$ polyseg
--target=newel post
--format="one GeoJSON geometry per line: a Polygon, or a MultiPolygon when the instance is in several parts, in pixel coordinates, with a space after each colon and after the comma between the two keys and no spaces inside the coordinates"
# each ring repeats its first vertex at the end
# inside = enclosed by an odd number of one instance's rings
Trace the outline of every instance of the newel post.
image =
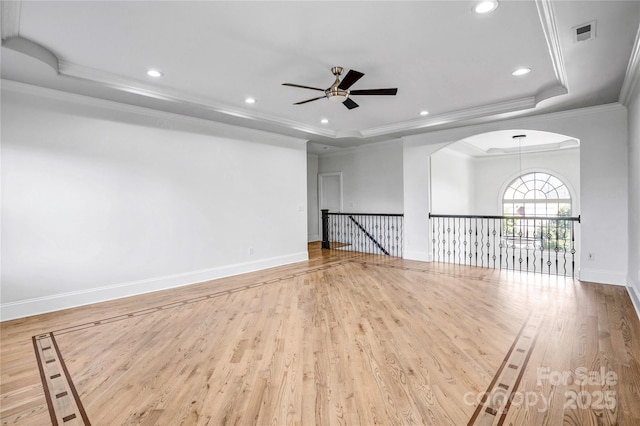
{"type": "Polygon", "coordinates": [[[330,249],[329,236],[329,209],[321,209],[322,217],[322,246],[321,244],[322,249],[330,249]]]}

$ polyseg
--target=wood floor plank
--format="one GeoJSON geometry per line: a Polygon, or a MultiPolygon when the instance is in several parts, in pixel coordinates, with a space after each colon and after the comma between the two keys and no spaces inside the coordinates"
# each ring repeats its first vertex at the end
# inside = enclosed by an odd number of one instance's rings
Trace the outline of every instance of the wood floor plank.
{"type": "MultiPolygon", "coordinates": [[[[191,425],[196,424],[328,424],[332,425],[415,424],[449,425],[472,424],[640,424],[640,324],[624,287],[606,286],[540,275],[409,261],[381,256],[322,250],[312,244],[309,261],[235,277],[8,322],[1,323],[0,416],[3,424],[45,425],[51,422],[31,338],[52,332],[86,413],[93,424],[191,425]],[[576,371],[616,373],[615,383],[576,383],[576,371]],[[512,397],[512,401],[479,402],[492,383],[512,397]],[[495,409],[497,413],[473,417],[477,407],[495,409]],[[573,376],[572,380],[556,382],[557,374],[573,376]],[[540,320],[528,329],[527,322],[532,316],[540,320]]],[[[54,395],[69,391],[55,383],[54,395]]],[[[53,352],[40,348],[44,359],[53,352]]],[[[68,409],[75,409],[71,398],[68,409]]]]}

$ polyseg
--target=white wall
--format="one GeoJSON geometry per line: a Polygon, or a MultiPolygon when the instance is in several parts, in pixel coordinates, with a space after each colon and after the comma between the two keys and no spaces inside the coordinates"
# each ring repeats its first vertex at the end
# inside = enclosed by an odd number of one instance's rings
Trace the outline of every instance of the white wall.
{"type": "Polygon", "coordinates": [[[429,213],[431,209],[429,188],[430,184],[430,174],[429,157],[434,153],[450,143],[449,142],[431,143],[426,143],[421,139],[407,137],[403,142],[404,210],[404,248],[403,255],[405,259],[424,261],[431,261],[433,257],[431,247],[429,227],[429,213]]]}
{"type": "Polygon", "coordinates": [[[455,214],[459,215],[478,214],[473,209],[475,194],[473,181],[474,177],[473,158],[465,156],[447,148],[445,148],[431,155],[431,186],[432,190],[431,199],[431,213],[438,214],[455,214]]]}
{"type": "Polygon", "coordinates": [[[343,205],[345,211],[361,213],[403,213],[403,150],[401,141],[395,140],[381,144],[374,144],[331,154],[324,154],[319,157],[318,172],[322,173],[343,172],[343,205]]]}
{"type": "MultiPolygon", "coordinates": [[[[476,194],[473,208],[474,214],[489,215],[501,215],[503,189],[520,174],[520,162],[517,155],[506,155],[473,159],[473,166],[473,190],[476,194]]],[[[563,180],[571,192],[573,205],[572,215],[576,216],[580,214],[580,152],[578,148],[569,149],[540,153],[530,153],[522,155],[522,173],[541,171],[547,172],[563,180]]]]}
{"type": "MultiPolygon", "coordinates": [[[[629,148],[628,152],[629,170],[629,265],[628,276],[629,284],[634,287],[637,297],[640,298],[640,83],[636,83],[628,105],[628,116],[629,148]]],[[[638,310],[640,314],[640,306],[637,306],[638,310]]]]}
{"type": "Polygon", "coordinates": [[[312,154],[307,154],[307,207],[308,235],[308,241],[311,242],[321,240],[321,237],[319,227],[320,216],[318,200],[318,166],[319,162],[318,155],[312,154]]]}
{"type": "Polygon", "coordinates": [[[166,288],[306,259],[307,205],[306,145],[300,140],[138,108],[17,84],[2,84],[2,320],[166,288]]]}
{"type": "Polygon", "coordinates": [[[411,247],[411,252],[427,254],[431,249],[428,237],[420,234],[425,231],[426,225],[408,218],[418,218],[425,214],[424,206],[413,200],[428,197],[426,179],[427,160],[418,159],[408,162],[407,159],[419,155],[428,155],[429,147],[451,143],[477,134],[498,130],[516,129],[549,131],[573,137],[581,140],[580,159],[580,196],[582,221],[581,228],[582,241],[580,254],[582,267],[580,273],[581,280],[625,285],[627,272],[628,222],[628,165],[627,113],[625,108],[618,104],[602,106],[564,112],[463,127],[406,137],[404,158],[405,212],[405,233],[411,236],[416,245],[411,247]],[[594,253],[594,260],[586,262],[586,253],[594,253]]]}

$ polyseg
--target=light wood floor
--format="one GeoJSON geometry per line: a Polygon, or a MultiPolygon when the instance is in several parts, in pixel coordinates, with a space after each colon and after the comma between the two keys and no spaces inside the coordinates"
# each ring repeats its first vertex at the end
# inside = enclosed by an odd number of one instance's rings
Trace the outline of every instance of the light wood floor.
{"type": "Polygon", "coordinates": [[[43,425],[53,424],[146,425],[239,424],[365,425],[388,424],[481,425],[485,424],[552,425],[640,425],[640,323],[624,287],[597,285],[560,278],[420,262],[336,251],[323,251],[311,245],[310,261],[187,287],[2,323],[0,406],[2,424],[43,425]]]}

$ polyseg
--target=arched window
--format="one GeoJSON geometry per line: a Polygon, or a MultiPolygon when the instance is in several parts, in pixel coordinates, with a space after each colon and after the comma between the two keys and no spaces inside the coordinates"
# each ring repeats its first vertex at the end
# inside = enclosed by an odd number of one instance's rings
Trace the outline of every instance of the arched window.
{"type": "Polygon", "coordinates": [[[534,172],[520,176],[512,181],[505,190],[503,197],[503,216],[571,216],[572,204],[571,196],[567,187],[561,180],[554,176],[543,172],[534,172]]]}

